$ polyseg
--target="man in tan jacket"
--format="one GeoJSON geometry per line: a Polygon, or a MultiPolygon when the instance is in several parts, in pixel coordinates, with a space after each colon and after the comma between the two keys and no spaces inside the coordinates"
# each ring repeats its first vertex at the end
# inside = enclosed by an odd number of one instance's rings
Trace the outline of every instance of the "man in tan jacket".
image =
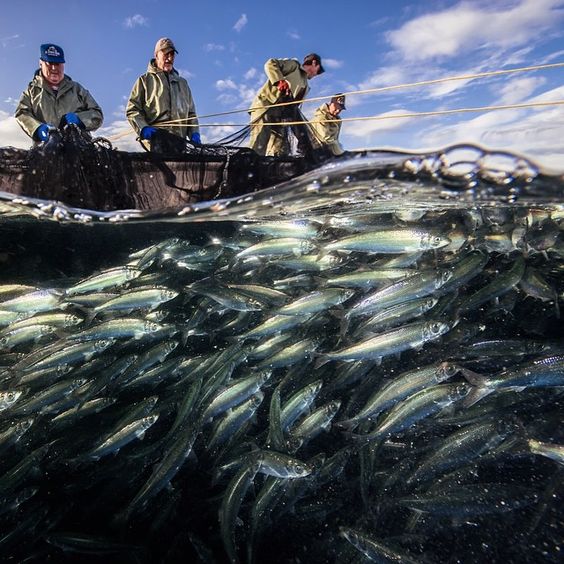
{"type": "Polygon", "coordinates": [[[346,109],[345,104],[345,98],[344,94],[337,94],[331,98],[330,103],[325,103],[317,109],[311,122],[310,122],[317,138],[334,156],[340,156],[345,152],[341,144],[338,140],[342,124],[340,116],[341,111],[346,109]]]}
{"type": "Polygon", "coordinates": [[[86,131],[92,131],[98,129],[103,123],[103,112],[88,90],[65,74],[65,56],[62,48],[53,44],[43,44],[40,48],[40,67],[26,89],[22,94],[15,112],[15,118],[25,133],[37,142],[47,142],[52,131],[70,124],[75,125],[86,131]]]}
{"type": "Polygon", "coordinates": [[[289,149],[284,134],[284,127],[263,125],[265,123],[280,123],[286,111],[289,106],[267,108],[269,106],[286,102],[303,100],[309,90],[308,81],[324,72],[320,56],[314,53],[305,56],[302,64],[296,59],[269,59],[264,66],[267,80],[254,99],[250,113],[251,119],[251,130],[250,147],[260,155],[282,156],[289,153],[289,149]]]}
{"type": "Polygon", "coordinates": [[[127,118],[133,128],[138,134],[141,142],[145,147],[150,148],[150,139],[156,133],[157,129],[164,129],[184,139],[188,138],[193,143],[201,143],[196,110],[192,94],[187,82],[173,67],[177,51],[171,39],[167,38],[160,38],[155,45],[154,57],[148,64],[147,72],[138,78],[133,87],[127,104],[126,113],[127,118]]]}

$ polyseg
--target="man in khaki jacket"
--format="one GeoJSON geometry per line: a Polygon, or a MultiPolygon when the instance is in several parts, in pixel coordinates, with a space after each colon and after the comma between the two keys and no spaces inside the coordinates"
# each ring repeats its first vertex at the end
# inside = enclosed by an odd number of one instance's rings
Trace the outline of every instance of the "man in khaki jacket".
{"type": "Polygon", "coordinates": [[[147,72],[138,78],[133,87],[127,104],[126,113],[127,119],[138,134],[141,142],[145,147],[150,148],[150,139],[158,129],[162,129],[195,143],[201,142],[195,105],[192,94],[187,82],[173,67],[176,53],[178,53],[172,40],[168,38],[160,38],[155,45],[154,57],[148,64],[147,72]]]}
{"type": "Polygon", "coordinates": [[[305,57],[301,65],[297,59],[269,59],[264,66],[267,80],[255,97],[250,113],[251,119],[251,130],[250,147],[260,155],[280,156],[288,154],[289,150],[284,134],[284,127],[262,125],[266,123],[281,122],[285,112],[290,106],[268,108],[268,106],[285,102],[303,100],[309,90],[308,81],[312,78],[324,72],[320,56],[312,52],[305,57]]]}
{"type": "Polygon", "coordinates": [[[65,59],[63,49],[55,44],[43,44],[40,48],[40,67],[26,89],[22,94],[15,113],[15,117],[24,132],[37,142],[47,142],[53,129],[64,127],[69,124],[73,124],[86,131],[92,131],[97,129],[102,125],[103,119],[102,110],[88,91],[64,73],[65,59]]]}
{"type": "Polygon", "coordinates": [[[331,98],[330,103],[325,103],[316,110],[312,121],[310,122],[317,138],[334,156],[340,156],[345,152],[341,144],[338,139],[341,129],[342,123],[339,115],[341,111],[346,109],[345,104],[345,98],[344,94],[337,94],[331,98]]]}

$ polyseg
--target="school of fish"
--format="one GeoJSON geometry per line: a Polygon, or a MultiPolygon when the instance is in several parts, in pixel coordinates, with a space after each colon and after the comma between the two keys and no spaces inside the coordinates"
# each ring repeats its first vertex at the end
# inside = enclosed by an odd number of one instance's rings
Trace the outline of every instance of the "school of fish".
{"type": "Polygon", "coordinates": [[[562,505],[564,341],[560,309],[564,300],[564,209],[476,206],[463,209],[416,208],[383,212],[364,206],[240,222],[232,237],[204,239],[207,223],[194,238],[165,238],[120,254],[121,258],[83,277],[0,283],[0,553],[6,561],[31,562],[93,561],[140,562],[492,562],[556,562],[564,528],[562,505]]]}

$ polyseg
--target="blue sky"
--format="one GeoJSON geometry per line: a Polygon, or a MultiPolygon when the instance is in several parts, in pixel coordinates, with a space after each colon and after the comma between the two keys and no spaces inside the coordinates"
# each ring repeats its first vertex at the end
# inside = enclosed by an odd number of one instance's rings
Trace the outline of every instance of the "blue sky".
{"type": "MultiPolygon", "coordinates": [[[[0,0],[0,61],[3,76],[0,86],[0,146],[27,147],[31,144],[12,117],[18,100],[38,66],[39,44],[50,41],[65,48],[67,74],[89,89],[104,111],[105,121],[99,133],[114,140],[115,146],[128,150],[139,150],[123,113],[134,80],[144,72],[158,37],[171,36],[179,50],[175,67],[190,83],[199,116],[249,107],[255,92],[265,80],[263,66],[268,57],[302,57],[313,50],[323,57],[326,73],[310,81],[312,97],[520,67],[564,62],[564,0],[430,0],[423,2],[404,0],[286,0],[275,5],[264,1],[100,0],[63,0],[50,4],[34,0],[19,2],[0,0]]],[[[564,101],[564,67],[368,94],[349,95],[343,118],[381,116],[387,119],[345,122],[340,140],[347,149],[374,147],[420,150],[435,149],[462,142],[479,143],[489,148],[518,151],[551,169],[564,170],[564,105],[429,117],[393,118],[399,114],[493,105],[564,101]]],[[[230,128],[202,128],[203,139],[213,143],[230,128]]],[[[220,119],[227,123],[246,124],[248,114],[240,113],[220,119]]],[[[304,104],[303,111],[309,117],[321,102],[304,104]]],[[[201,121],[218,123],[218,117],[201,121]]]]}

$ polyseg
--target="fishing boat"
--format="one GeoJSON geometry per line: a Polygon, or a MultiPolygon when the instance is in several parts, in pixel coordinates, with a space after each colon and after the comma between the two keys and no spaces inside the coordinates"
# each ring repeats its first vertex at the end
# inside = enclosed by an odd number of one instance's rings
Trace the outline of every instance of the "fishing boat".
{"type": "Polygon", "coordinates": [[[303,153],[286,157],[260,156],[252,150],[244,147],[221,145],[188,145],[182,140],[181,150],[165,137],[160,138],[160,145],[153,151],[131,152],[115,150],[106,139],[90,139],[73,126],[51,136],[48,142],[28,149],[0,148],[0,191],[24,197],[59,201],[69,206],[100,211],[111,211],[121,209],[150,210],[183,206],[203,201],[239,196],[289,180],[310,170],[327,160],[328,156],[318,150],[315,155],[303,153]]]}

